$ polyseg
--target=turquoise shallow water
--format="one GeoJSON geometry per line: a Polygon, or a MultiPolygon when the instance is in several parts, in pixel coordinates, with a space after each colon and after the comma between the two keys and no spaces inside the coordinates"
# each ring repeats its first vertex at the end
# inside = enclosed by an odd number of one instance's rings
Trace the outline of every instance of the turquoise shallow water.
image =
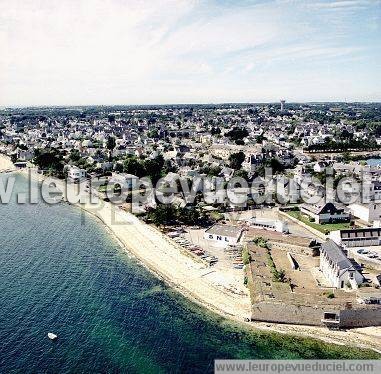
{"type": "MultiPolygon", "coordinates": [[[[99,222],[75,208],[63,204],[50,206],[41,203],[36,205],[18,205],[13,201],[6,205],[0,205],[0,373],[15,372],[116,372],[140,373],[179,372],[212,372],[214,358],[285,358],[344,357],[354,355],[364,357],[365,353],[353,352],[345,348],[329,347],[316,342],[260,333],[245,331],[191,303],[167,287],[121,250],[99,222]],[[46,337],[49,330],[60,336],[56,342],[52,342],[46,337]]],[[[27,190],[26,180],[18,175],[15,193],[27,190]]]]}
{"type": "Polygon", "coordinates": [[[381,165],[381,159],[379,158],[372,158],[374,159],[370,159],[366,160],[367,165],[372,166],[377,166],[381,165]]]}

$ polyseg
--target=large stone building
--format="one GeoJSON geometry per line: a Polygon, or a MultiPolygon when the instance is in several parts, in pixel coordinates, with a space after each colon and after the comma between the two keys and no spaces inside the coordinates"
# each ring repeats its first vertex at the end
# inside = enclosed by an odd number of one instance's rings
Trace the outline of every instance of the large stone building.
{"type": "Polygon", "coordinates": [[[329,240],[322,244],[320,259],[320,269],[331,286],[337,288],[350,288],[357,289],[359,284],[363,283],[364,278],[353,261],[349,260],[347,256],[344,252],[341,247],[337,245],[333,240],[329,240]]]}

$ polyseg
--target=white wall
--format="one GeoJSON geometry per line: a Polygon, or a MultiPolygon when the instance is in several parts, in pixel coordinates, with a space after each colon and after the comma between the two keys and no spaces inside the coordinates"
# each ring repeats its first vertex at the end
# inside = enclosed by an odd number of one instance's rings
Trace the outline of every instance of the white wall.
{"type": "Polygon", "coordinates": [[[329,263],[325,257],[321,255],[320,262],[320,268],[323,273],[325,277],[329,282],[332,287],[339,288],[347,288],[347,284],[350,283],[352,286],[352,288],[357,288],[357,285],[362,283],[363,279],[361,275],[358,271],[346,271],[338,276],[337,273],[337,269],[330,267],[329,263]],[[351,273],[353,274],[353,279],[349,278],[351,273]]]}
{"type": "Polygon", "coordinates": [[[216,245],[223,247],[225,247],[229,245],[234,245],[238,243],[239,239],[239,237],[231,237],[220,235],[212,234],[205,232],[204,237],[204,239],[215,242],[216,245]]]}
{"type": "Polygon", "coordinates": [[[381,216],[381,204],[369,204],[365,205],[359,204],[350,204],[349,207],[353,215],[364,221],[371,223],[375,220],[380,220],[381,216]]]}

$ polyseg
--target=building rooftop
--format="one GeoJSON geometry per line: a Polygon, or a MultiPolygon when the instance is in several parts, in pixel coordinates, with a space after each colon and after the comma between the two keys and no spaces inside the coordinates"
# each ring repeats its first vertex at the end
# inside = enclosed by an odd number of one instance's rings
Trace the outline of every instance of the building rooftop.
{"type": "Polygon", "coordinates": [[[351,262],[344,253],[340,247],[336,243],[331,240],[329,240],[322,244],[321,248],[321,252],[326,254],[330,260],[337,265],[339,269],[344,270],[353,267],[352,263],[351,262]]]}
{"type": "Polygon", "coordinates": [[[332,203],[328,202],[328,203],[313,204],[309,204],[305,203],[301,204],[301,208],[302,208],[315,214],[327,213],[335,213],[333,212],[339,213],[344,211],[344,209],[340,208],[336,205],[332,203]]]}
{"type": "Polygon", "coordinates": [[[231,237],[237,237],[241,234],[242,230],[242,228],[237,226],[234,226],[217,224],[210,227],[210,228],[205,231],[205,233],[216,235],[226,236],[231,237]]]}

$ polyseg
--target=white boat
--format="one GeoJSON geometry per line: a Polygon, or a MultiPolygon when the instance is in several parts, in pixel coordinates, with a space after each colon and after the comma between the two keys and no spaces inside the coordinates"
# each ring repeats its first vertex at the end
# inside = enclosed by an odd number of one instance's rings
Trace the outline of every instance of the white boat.
{"type": "Polygon", "coordinates": [[[59,337],[53,333],[50,332],[47,334],[49,339],[54,340],[55,340],[59,337]]]}

